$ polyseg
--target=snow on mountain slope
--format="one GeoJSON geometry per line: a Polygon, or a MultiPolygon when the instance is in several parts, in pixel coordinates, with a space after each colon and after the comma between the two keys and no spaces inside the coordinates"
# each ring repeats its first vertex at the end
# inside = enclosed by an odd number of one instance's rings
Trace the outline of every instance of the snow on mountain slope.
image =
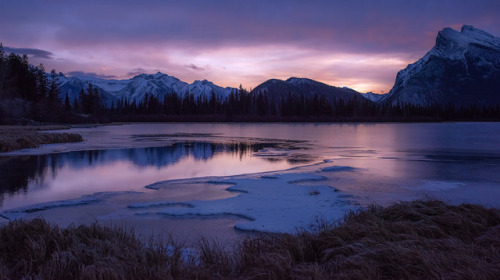
{"type": "Polygon", "coordinates": [[[76,99],[81,89],[86,90],[91,83],[107,100],[106,104],[109,106],[114,102],[124,98],[130,101],[142,102],[146,94],[152,95],[161,100],[167,94],[174,93],[183,98],[187,91],[196,98],[203,96],[210,99],[212,90],[219,99],[224,99],[232,92],[238,89],[228,87],[224,88],[220,87],[206,80],[200,81],[196,81],[191,84],[182,81],[174,77],[159,72],[155,74],[140,74],[130,79],[120,80],[109,80],[92,77],[82,76],[78,76],[66,77],[62,75],[57,76],[60,87],[60,94],[61,98],[65,98],[66,93],[72,102],[76,99]]]}
{"type": "Polygon", "coordinates": [[[99,91],[101,98],[108,107],[117,102],[118,100],[115,96],[108,91],[103,88],[102,86],[110,88],[109,84],[105,83],[106,80],[99,79],[88,77],[66,77],[61,74],[53,78],[56,79],[60,89],[59,96],[64,101],[67,93],[70,102],[74,102],[78,98],[79,94],[82,89],[87,90],[90,84],[99,91]]]}
{"type": "Polygon", "coordinates": [[[103,79],[85,76],[73,76],[73,78],[76,78],[82,81],[84,81],[88,83],[92,83],[93,85],[97,86],[105,91],[110,92],[115,92],[119,91],[127,86],[128,82],[127,80],[103,79]]]}
{"type": "Polygon", "coordinates": [[[204,97],[210,98],[213,91],[218,99],[223,99],[233,92],[237,92],[237,89],[228,87],[224,88],[218,86],[209,81],[205,80],[201,81],[197,80],[191,84],[187,86],[184,90],[189,92],[194,95],[195,99],[201,96],[206,96],[204,97]]]}
{"type": "Polygon", "coordinates": [[[161,99],[167,94],[172,93],[176,93],[182,96],[185,92],[184,90],[188,84],[174,77],[159,72],[155,74],[141,74],[132,78],[124,88],[114,93],[117,98],[125,98],[129,100],[133,100],[140,102],[147,93],[161,99]]]}
{"type": "Polygon", "coordinates": [[[395,84],[388,95],[380,101],[390,103],[394,105],[406,103],[425,106],[433,104],[452,104],[458,106],[485,106],[493,104],[500,104],[500,54],[500,39],[486,32],[464,24],[460,32],[454,30],[450,28],[445,28],[438,33],[435,46],[421,59],[402,70],[397,75],[395,84]]]}
{"type": "Polygon", "coordinates": [[[385,94],[378,94],[371,92],[367,92],[369,93],[361,93],[362,96],[369,100],[374,102],[378,102],[380,100],[385,97],[385,94]]]}

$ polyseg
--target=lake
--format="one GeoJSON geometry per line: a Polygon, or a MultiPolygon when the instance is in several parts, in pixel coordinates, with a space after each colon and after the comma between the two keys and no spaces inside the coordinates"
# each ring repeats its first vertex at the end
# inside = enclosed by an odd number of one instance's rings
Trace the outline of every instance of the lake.
{"type": "Polygon", "coordinates": [[[429,197],[441,199],[450,203],[477,203],[492,207],[500,207],[500,123],[420,123],[346,124],[214,123],[169,123],[165,124],[132,124],[70,129],[84,137],[85,141],[80,143],[45,145],[39,148],[5,153],[0,156],[0,214],[3,222],[14,219],[42,217],[59,225],[99,223],[133,227],[142,237],[158,234],[193,240],[201,235],[226,240],[235,240],[252,232],[293,232],[297,227],[308,228],[317,218],[340,219],[345,212],[374,203],[385,205],[397,201],[429,197]]]}

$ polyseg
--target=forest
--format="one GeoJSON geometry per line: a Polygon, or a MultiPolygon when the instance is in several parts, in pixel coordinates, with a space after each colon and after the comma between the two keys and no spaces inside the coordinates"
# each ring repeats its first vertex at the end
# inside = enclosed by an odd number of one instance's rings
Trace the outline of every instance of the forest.
{"type": "Polygon", "coordinates": [[[355,96],[349,100],[338,99],[329,102],[324,97],[286,94],[277,101],[269,99],[265,92],[249,92],[240,86],[239,90],[222,99],[217,97],[213,91],[210,97],[202,96],[196,98],[188,92],[181,96],[171,92],[166,92],[161,99],[146,93],[146,97],[139,102],[122,99],[108,107],[98,89],[89,84],[88,88],[81,90],[77,99],[72,103],[65,92],[61,94],[55,69],[47,73],[42,64],[35,66],[29,64],[27,55],[19,55],[14,53],[6,54],[0,43],[0,124],[59,123],[96,123],[134,121],[241,121],[275,122],[326,121],[330,122],[357,121],[373,122],[380,121],[500,121],[500,106],[477,107],[473,106],[456,108],[452,103],[445,106],[433,105],[425,107],[408,104],[389,105],[375,103],[367,99],[355,96]]]}

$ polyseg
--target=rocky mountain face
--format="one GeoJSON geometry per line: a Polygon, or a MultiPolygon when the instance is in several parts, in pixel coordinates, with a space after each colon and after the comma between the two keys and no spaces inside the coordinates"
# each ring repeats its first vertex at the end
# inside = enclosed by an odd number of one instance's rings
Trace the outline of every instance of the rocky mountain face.
{"type": "MultiPolygon", "coordinates": [[[[130,79],[122,80],[102,79],[93,77],[83,76],[66,77],[61,74],[56,77],[60,87],[60,96],[63,101],[67,93],[71,102],[78,98],[79,93],[82,89],[86,90],[90,84],[99,91],[101,98],[105,102],[108,107],[119,100],[124,99],[131,101],[141,102],[147,94],[155,96],[161,101],[166,94],[175,93],[182,99],[187,91],[193,95],[196,100],[199,96],[211,97],[212,92],[221,100],[225,99],[233,92],[238,92],[238,89],[229,87],[223,88],[212,83],[206,80],[200,81],[196,81],[191,84],[182,81],[174,77],[159,72],[155,74],[140,74],[130,79]]],[[[330,86],[310,79],[302,78],[290,78],[286,81],[274,79],[269,80],[256,87],[251,93],[264,93],[269,101],[279,102],[290,95],[295,98],[303,96],[308,99],[316,97],[323,98],[330,103],[340,100],[347,101],[355,97],[361,100],[367,99],[373,101],[377,100],[379,97],[370,93],[365,96],[349,88],[342,88],[330,86]]]]}
{"type": "Polygon", "coordinates": [[[460,32],[447,27],[438,33],[435,46],[421,59],[402,70],[397,75],[395,84],[391,91],[378,102],[395,105],[404,103],[424,106],[435,105],[447,105],[451,104],[457,107],[500,105],[500,39],[488,33],[470,26],[464,25],[460,32]]]}
{"type": "Polygon", "coordinates": [[[358,98],[358,100],[364,100],[364,97],[358,92],[349,88],[341,88],[332,86],[309,79],[292,77],[285,81],[276,79],[269,80],[261,84],[251,91],[252,94],[260,93],[265,94],[269,100],[279,103],[282,98],[287,98],[289,95],[296,99],[300,98],[302,94],[304,98],[309,99],[316,97],[323,98],[332,104],[333,102],[341,100],[348,101],[354,98],[358,98]]]}

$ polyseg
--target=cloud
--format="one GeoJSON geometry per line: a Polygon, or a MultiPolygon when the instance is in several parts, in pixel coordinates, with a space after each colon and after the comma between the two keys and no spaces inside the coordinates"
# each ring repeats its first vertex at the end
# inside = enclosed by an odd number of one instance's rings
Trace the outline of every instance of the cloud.
{"type": "Polygon", "coordinates": [[[53,59],[53,53],[50,52],[45,50],[28,48],[16,48],[6,47],[4,46],[3,48],[5,52],[18,54],[22,55],[27,54],[25,55],[31,56],[35,58],[49,59],[53,59]]]}
{"type": "Polygon", "coordinates": [[[254,86],[271,77],[299,76],[342,84],[349,80],[368,88],[370,83],[379,88],[390,89],[401,66],[385,59],[366,62],[351,57],[384,57],[401,59],[406,64],[414,62],[432,48],[438,31],[448,26],[459,29],[463,23],[472,25],[496,36],[500,35],[498,16],[500,1],[496,0],[422,0],[418,1],[380,0],[333,1],[329,0],[258,0],[250,1],[216,0],[211,1],[201,0],[180,1],[168,0],[151,0],[145,5],[142,1],[118,0],[103,1],[90,5],[85,0],[61,1],[47,1],[25,0],[21,1],[4,1],[0,10],[0,37],[6,45],[34,47],[50,50],[59,58],[43,62],[47,68],[56,68],[65,72],[77,69],[88,72],[104,72],[123,78],[143,73],[152,73],[156,69],[184,80],[210,79],[220,85],[235,86],[241,83],[254,86]],[[343,56],[349,59],[338,58],[327,64],[323,62],[333,56],[343,56]]]}
{"type": "Polygon", "coordinates": [[[91,72],[76,71],[72,71],[67,73],[68,76],[84,76],[96,78],[106,79],[110,79],[117,78],[117,76],[113,75],[99,74],[91,72]]]}
{"type": "Polygon", "coordinates": [[[130,72],[127,73],[128,76],[136,76],[141,74],[146,73],[146,70],[142,68],[136,68],[134,69],[130,72]]]}
{"type": "Polygon", "coordinates": [[[192,64],[185,65],[183,65],[187,68],[197,71],[204,71],[205,69],[205,68],[197,66],[197,65],[190,63],[192,64]]]}
{"type": "Polygon", "coordinates": [[[139,1],[107,1],[92,8],[84,0],[76,0],[69,3],[54,1],[39,3],[32,1],[31,5],[22,4],[22,0],[3,3],[0,13],[0,26],[9,27],[0,29],[0,38],[17,38],[39,42],[46,40],[69,47],[86,48],[97,45],[141,45],[162,44],[190,49],[194,52],[201,49],[229,46],[254,46],[264,44],[290,44],[318,49],[328,49],[332,51],[360,50],[367,52],[413,51],[425,48],[435,39],[434,34],[444,27],[459,24],[471,24],[495,34],[500,32],[496,19],[500,4],[498,0],[471,1],[467,0],[445,1],[424,0],[408,2],[397,0],[371,1],[284,0],[268,1],[263,0],[247,1],[221,0],[207,1],[203,0],[181,1],[151,1],[146,5],[139,1]]]}

